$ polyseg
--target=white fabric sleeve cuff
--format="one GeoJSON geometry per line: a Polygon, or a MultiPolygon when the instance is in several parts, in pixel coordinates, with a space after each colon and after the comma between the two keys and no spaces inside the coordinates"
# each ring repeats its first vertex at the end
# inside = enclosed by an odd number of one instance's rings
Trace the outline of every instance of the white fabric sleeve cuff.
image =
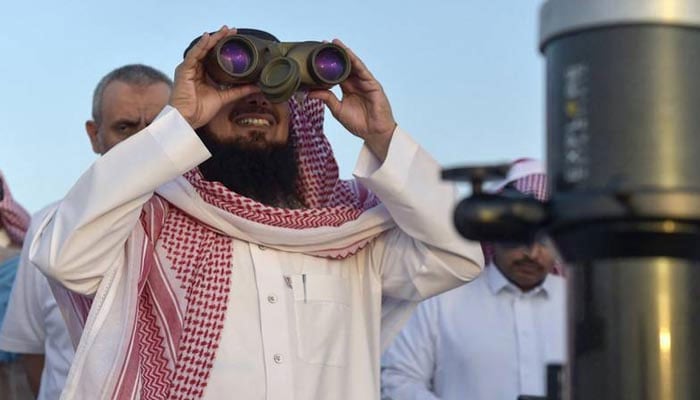
{"type": "Polygon", "coordinates": [[[409,177],[410,168],[414,155],[419,148],[419,146],[407,133],[397,126],[393,133],[385,161],[382,164],[377,157],[370,150],[367,145],[363,145],[358,158],[353,174],[357,178],[383,182],[385,185],[389,184],[398,190],[404,186],[409,177]]]}
{"type": "Polygon", "coordinates": [[[175,108],[168,105],[167,104],[148,128],[152,136],[175,166],[177,166],[181,174],[190,170],[211,156],[210,152],[206,148],[190,125],[175,108]]]}

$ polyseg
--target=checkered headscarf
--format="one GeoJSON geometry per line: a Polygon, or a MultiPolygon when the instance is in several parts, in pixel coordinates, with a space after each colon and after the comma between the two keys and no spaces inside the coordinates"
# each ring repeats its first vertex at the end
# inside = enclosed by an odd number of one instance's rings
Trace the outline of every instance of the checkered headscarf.
{"type": "Polygon", "coordinates": [[[2,200],[0,200],[0,228],[4,229],[8,234],[13,245],[21,246],[30,222],[30,216],[24,208],[14,200],[11,193],[8,184],[0,170],[0,178],[1,192],[3,193],[2,200]]]}
{"type": "Polygon", "coordinates": [[[547,178],[544,165],[538,160],[527,158],[522,158],[513,162],[507,175],[504,179],[487,186],[486,190],[495,193],[501,192],[507,186],[511,186],[523,194],[532,196],[540,201],[547,201],[549,196],[547,184],[547,178]]]}

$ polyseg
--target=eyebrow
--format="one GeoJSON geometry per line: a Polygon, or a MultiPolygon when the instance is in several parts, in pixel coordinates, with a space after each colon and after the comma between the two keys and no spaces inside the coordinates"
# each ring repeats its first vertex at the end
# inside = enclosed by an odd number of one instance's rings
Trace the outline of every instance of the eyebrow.
{"type": "Polygon", "coordinates": [[[141,123],[141,119],[132,119],[122,118],[112,123],[111,127],[116,127],[123,124],[129,126],[137,126],[141,123]]]}

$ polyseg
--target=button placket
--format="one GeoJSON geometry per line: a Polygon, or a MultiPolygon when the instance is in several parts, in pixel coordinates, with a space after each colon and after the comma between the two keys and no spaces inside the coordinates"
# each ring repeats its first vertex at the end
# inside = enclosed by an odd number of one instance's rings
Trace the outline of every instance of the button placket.
{"type": "Polygon", "coordinates": [[[291,370],[291,363],[287,363],[286,359],[291,352],[289,345],[291,341],[288,335],[290,330],[285,297],[286,289],[279,257],[274,249],[260,244],[250,245],[253,261],[258,297],[263,350],[265,363],[270,366],[274,366],[267,376],[266,390],[270,399],[278,399],[285,398],[293,389],[293,384],[291,370]]]}

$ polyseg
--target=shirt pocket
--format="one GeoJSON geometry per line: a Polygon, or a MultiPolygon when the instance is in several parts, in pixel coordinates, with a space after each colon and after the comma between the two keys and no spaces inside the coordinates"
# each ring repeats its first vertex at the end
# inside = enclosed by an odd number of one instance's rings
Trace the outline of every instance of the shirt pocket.
{"type": "Polygon", "coordinates": [[[297,337],[297,351],[300,359],[308,363],[342,367],[347,364],[349,347],[351,310],[350,309],[350,284],[348,280],[338,276],[319,274],[300,274],[290,276],[294,298],[294,306],[297,337]]]}

